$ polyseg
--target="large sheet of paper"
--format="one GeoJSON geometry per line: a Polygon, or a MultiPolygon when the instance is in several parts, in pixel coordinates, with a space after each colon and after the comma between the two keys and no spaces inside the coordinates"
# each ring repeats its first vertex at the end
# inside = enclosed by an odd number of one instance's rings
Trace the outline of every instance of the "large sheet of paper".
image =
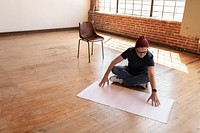
{"type": "Polygon", "coordinates": [[[98,86],[99,82],[97,81],[96,81],[81,92],[76,96],[89,100],[115,108],[132,113],[148,118],[155,120],[160,122],[167,123],[172,107],[174,100],[165,98],[159,97],[160,103],[161,103],[159,107],[156,107],[152,106],[152,102],[151,101],[147,103],[147,99],[149,98],[150,94],[130,89],[120,86],[112,84],[109,86],[105,85],[104,87],[100,87],[98,86]]]}

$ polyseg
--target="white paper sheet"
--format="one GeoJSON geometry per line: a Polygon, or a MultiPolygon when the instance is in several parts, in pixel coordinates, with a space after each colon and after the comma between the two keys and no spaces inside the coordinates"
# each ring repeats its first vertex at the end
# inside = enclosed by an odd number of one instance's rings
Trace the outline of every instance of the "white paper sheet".
{"type": "Polygon", "coordinates": [[[100,87],[98,86],[99,82],[97,81],[96,81],[81,92],[76,96],[89,100],[116,108],[125,111],[139,115],[145,117],[165,123],[167,123],[171,110],[174,100],[160,97],[159,98],[161,104],[159,107],[155,107],[151,105],[151,101],[148,103],[146,102],[150,95],[150,94],[134,90],[119,86],[111,84],[110,86],[105,85],[104,87],[100,87]]]}

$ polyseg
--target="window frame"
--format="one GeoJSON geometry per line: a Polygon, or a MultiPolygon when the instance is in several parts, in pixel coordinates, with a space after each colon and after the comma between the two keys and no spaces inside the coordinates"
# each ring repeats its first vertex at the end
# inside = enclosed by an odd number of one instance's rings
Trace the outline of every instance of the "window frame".
{"type": "Polygon", "coordinates": [[[145,2],[145,0],[140,0],[140,6],[141,6],[139,13],[134,13],[134,6],[139,0],[122,0],[124,3],[120,3],[120,0],[98,0],[97,4],[98,4],[97,12],[98,11],[108,13],[113,13],[125,15],[137,16],[156,19],[166,20],[173,21],[177,21],[181,22],[182,21],[185,5],[186,0],[161,0],[159,1],[164,4],[160,5],[155,5],[155,2],[158,2],[159,0],[149,0],[150,2],[149,8],[150,6],[150,12],[148,13],[148,11],[149,10],[144,10],[143,6],[148,6],[145,2]],[[126,11],[130,10],[130,8],[128,9],[126,8],[128,4],[125,2],[132,2],[133,4],[132,11],[128,13],[126,11]],[[110,1],[109,6],[109,11],[105,11],[105,7],[106,1],[110,1]],[[153,10],[157,7],[156,6],[159,8],[160,7],[162,8],[161,12],[157,11],[157,12],[159,16],[154,15],[156,12],[156,10],[153,10]],[[116,9],[111,11],[112,3],[112,1],[115,5],[116,9]],[[169,1],[174,2],[174,5],[169,5],[165,4],[165,2],[169,2],[167,3],[171,2],[169,1]],[[165,11],[165,8],[173,8],[173,11],[165,11]],[[102,3],[104,3],[104,10],[101,10],[101,6],[99,5],[102,3]],[[123,4],[125,7],[121,9],[119,9],[120,5],[121,4],[123,4]],[[177,2],[183,2],[183,5],[177,5],[177,2]],[[167,14],[171,15],[171,16],[170,20],[168,15],[168,17],[166,16],[167,14]],[[177,10],[183,10],[183,12],[177,12],[177,10]],[[147,11],[147,12],[146,14],[143,14],[143,11],[147,11]],[[124,13],[120,12],[120,10],[124,10],[124,13]]]}

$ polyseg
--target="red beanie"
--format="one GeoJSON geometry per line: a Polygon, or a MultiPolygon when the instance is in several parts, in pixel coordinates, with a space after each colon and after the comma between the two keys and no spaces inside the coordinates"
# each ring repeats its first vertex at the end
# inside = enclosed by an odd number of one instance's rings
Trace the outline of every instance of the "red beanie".
{"type": "Polygon", "coordinates": [[[137,48],[140,47],[149,47],[149,44],[147,40],[144,36],[141,36],[137,39],[135,47],[137,48]]]}

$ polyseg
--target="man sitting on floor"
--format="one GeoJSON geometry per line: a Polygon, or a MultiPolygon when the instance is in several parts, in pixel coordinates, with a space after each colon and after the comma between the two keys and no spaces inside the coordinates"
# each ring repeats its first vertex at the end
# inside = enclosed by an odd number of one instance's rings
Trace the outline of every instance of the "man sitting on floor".
{"type": "Polygon", "coordinates": [[[152,105],[159,106],[160,104],[157,94],[155,78],[154,73],[154,62],[152,53],[148,50],[149,44],[147,40],[144,36],[141,36],[137,39],[135,47],[133,47],[129,48],[111,62],[103,78],[99,84],[102,88],[105,84],[106,82],[109,86],[109,83],[108,76],[111,70],[116,75],[109,78],[112,82],[116,82],[125,86],[146,86],[149,81],[152,89],[152,93],[147,102],[151,99],[152,101],[152,105]],[[129,60],[128,61],[128,66],[114,66],[125,59],[129,60]]]}

